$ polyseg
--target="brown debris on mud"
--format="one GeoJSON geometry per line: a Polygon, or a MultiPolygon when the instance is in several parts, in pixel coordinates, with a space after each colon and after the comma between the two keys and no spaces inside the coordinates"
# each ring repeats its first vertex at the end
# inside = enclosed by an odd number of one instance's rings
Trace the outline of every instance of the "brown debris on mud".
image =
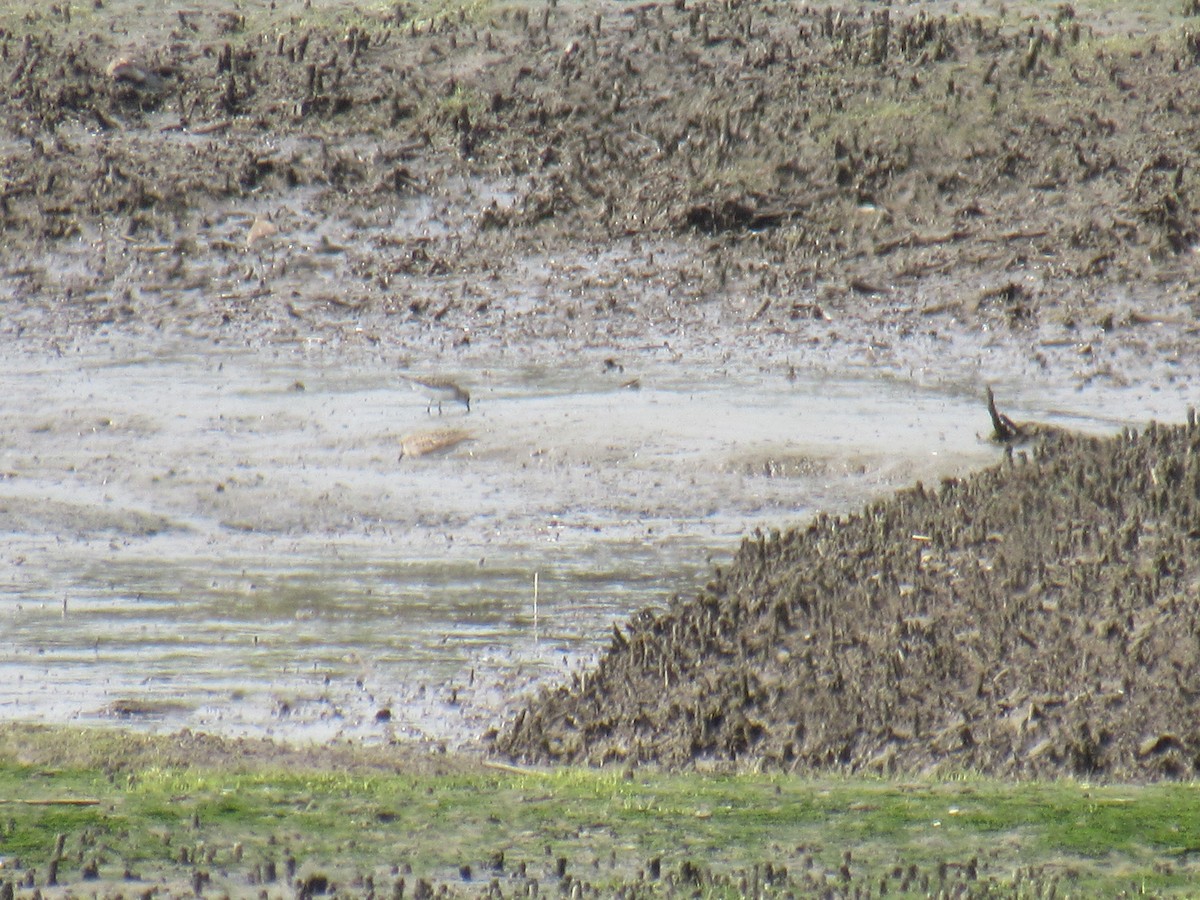
{"type": "Polygon", "coordinates": [[[1196,604],[1200,572],[1200,429],[1191,413],[1187,426],[1154,426],[1105,439],[1056,432],[986,471],[930,489],[918,485],[845,518],[821,517],[805,528],[745,540],[732,566],[692,599],[675,598],[661,615],[646,610],[618,629],[598,666],[533,702],[496,741],[497,751],[524,762],[653,762],[676,767],[712,760],[782,770],[896,773],[971,770],[1004,777],[1196,778],[1200,771],[1200,605],[1196,604]]]}
{"type": "MultiPolygon", "coordinates": [[[[1128,283],[1156,272],[1188,277],[1180,262],[1197,239],[1197,170],[1188,164],[1200,69],[1187,15],[1164,14],[1154,33],[1129,44],[1105,41],[1067,5],[995,15],[744,2],[437,7],[401,4],[376,13],[279,7],[279,12],[238,15],[202,6],[148,23],[117,0],[101,12],[64,17],[57,5],[0,23],[1,223],[27,289],[54,285],[27,263],[51,241],[94,238],[99,228],[159,260],[149,278],[156,292],[217,291],[244,276],[245,265],[213,266],[205,258],[233,256],[216,208],[281,205],[291,235],[323,230],[319,218],[298,223],[294,197],[308,195],[306,214],[386,227],[403,207],[423,197],[465,225],[442,234],[402,235],[344,248],[350,305],[404,314],[410,309],[389,299],[395,278],[495,270],[498,251],[648,236],[679,241],[712,258],[715,287],[738,281],[780,294],[825,285],[910,283],[929,275],[1036,271],[1045,285],[986,297],[963,315],[1021,323],[1036,319],[1074,282],[1128,283]]],[[[127,273],[120,253],[92,259],[97,285],[79,276],[65,284],[77,299],[127,273]]],[[[495,321],[486,304],[446,308],[444,326],[495,321]]],[[[109,316],[158,318],[119,297],[109,316]]],[[[695,271],[682,267],[678,284],[695,282],[695,271]]]]}

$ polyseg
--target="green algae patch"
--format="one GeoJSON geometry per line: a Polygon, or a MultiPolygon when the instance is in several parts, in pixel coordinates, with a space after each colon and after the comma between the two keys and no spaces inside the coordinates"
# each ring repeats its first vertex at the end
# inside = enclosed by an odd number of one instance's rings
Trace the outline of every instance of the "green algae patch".
{"type": "Polygon", "coordinates": [[[213,886],[234,893],[258,888],[332,887],[351,895],[405,880],[471,894],[494,879],[505,892],[576,881],[605,892],[636,884],[653,894],[684,882],[704,896],[729,896],[753,887],[793,890],[886,883],[894,896],[953,888],[976,894],[1016,884],[1058,886],[1059,893],[1106,895],[1137,885],[1158,893],[1183,892],[1196,876],[1200,791],[1195,784],[1089,784],[1075,781],[1011,782],[970,777],[947,781],[796,777],[758,774],[665,773],[648,769],[522,769],[466,758],[438,764],[398,749],[389,768],[386,748],[340,753],[336,767],[323,768],[329,749],[317,747],[306,763],[287,747],[274,759],[269,744],[205,743],[210,755],[197,766],[177,760],[178,736],[129,736],[120,731],[3,727],[0,739],[0,877],[52,893],[83,881],[144,882],[166,887],[213,886]],[[47,767],[33,745],[43,739],[65,763],[47,767]]]}

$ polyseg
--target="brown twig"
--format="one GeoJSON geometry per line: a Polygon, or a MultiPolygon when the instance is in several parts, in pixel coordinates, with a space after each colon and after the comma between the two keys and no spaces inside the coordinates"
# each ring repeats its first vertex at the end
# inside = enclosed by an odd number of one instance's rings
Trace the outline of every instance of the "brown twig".
{"type": "Polygon", "coordinates": [[[993,392],[989,385],[987,389],[987,399],[988,409],[993,425],[993,440],[1000,443],[1010,443],[1020,438],[1024,431],[1007,416],[997,411],[993,392]]]}

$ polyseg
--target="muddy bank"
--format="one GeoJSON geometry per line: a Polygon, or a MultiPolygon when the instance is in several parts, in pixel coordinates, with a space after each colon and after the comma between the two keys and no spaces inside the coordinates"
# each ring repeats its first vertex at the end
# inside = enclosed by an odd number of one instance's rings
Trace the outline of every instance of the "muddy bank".
{"type": "Polygon", "coordinates": [[[383,340],[455,354],[493,338],[610,340],[665,325],[700,325],[691,306],[710,303],[759,337],[804,331],[807,323],[862,315],[895,332],[875,345],[966,325],[1004,332],[1050,325],[1138,336],[1156,324],[1155,344],[1194,324],[1191,253],[1197,234],[1196,173],[1187,165],[1199,78],[1193,17],[1167,11],[1143,20],[1078,16],[1069,6],[957,13],[740,3],[478,7],[304,10],[284,3],[275,12],[237,13],[213,3],[157,19],[117,0],[95,10],[46,9],[10,16],[0,29],[0,78],[13,87],[1,99],[6,281],[28,307],[4,323],[11,330],[197,329],[230,337],[315,330],[354,344],[383,340]],[[557,302],[514,302],[511,288],[565,263],[571,270],[557,302]],[[625,246],[635,259],[586,272],[579,259],[625,246]]]}
{"type": "Polygon", "coordinates": [[[23,766],[79,770],[94,768],[112,772],[141,772],[157,768],[218,768],[228,772],[249,772],[267,765],[303,772],[335,771],[362,774],[374,772],[409,772],[422,775],[435,775],[477,771],[479,765],[463,755],[426,752],[414,744],[393,743],[385,748],[333,743],[298,747],[263,739],[230,739],[184,729],[169,736],[151,737],[129,731],[89,730],[87,743],[76,733],[39,725],[7,722],[0,726],[0,759],[23,766]]]}
{"type": "Polygon", "coordinates": [[[693,598],[677,599],[664,615],[641,614],[613,633],[611,648],[595,669],[536,701],[496,741],[497,750],[521,760],[545,762],[660,762],[679,767],[714,760],[795,771],[916,772],[969,770],[1010,777],[1194,778],[1200,770],[1200,735],[1195,734],[1200,658],[1196,653],[1200,467],[1200,429],[1151,425],[1107,440],[1056,433],[977,475],[905,491],[847,518],[819,517],[809,527],[746,540],[733,565],[693,598]]]}

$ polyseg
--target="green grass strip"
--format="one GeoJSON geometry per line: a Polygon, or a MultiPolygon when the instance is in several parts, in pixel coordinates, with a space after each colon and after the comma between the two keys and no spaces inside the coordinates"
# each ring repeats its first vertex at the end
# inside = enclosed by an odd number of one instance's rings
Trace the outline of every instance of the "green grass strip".
{"type": "MultiPolygon", "coordinates": [[[[190,883],[199,872],[236,890],[264,883],[274,863],[277,886],[317,873],[342,886],[423,878],[469,890],[463,878],[506,881],[523,864],[526,877],[554,883],[561,869],[601,889],[644,879],[652,894],[693,863],[716,875],[784,869],[834,884],[848,873],[858,884],[890,879],[890,895],[900,896],[898,873],[916,867],[927,879],[972,870],[999,885],[1018,884],[1024,877],[1055,881],[1060,896],[1105,896],[1131,890],[1184,895],[1200,874],[1200,793],[1196,784],[1094,785],[1071,781],[1020,784],[971,777],[948,782],[570,769],[528,773],[467,762],[450,771],[400,761],[399,771],[373,765],[325,769],[273,764],[268,753],[195,767],[153,764],[155,739],[53,729],[23,732],[0,750],[0,879],[30,877],[41,887],[59,835],[65,836],[57,881],[64,885],[83,878],[190,883]],[[20,746],[43,740],[65,764],[48,768],[37,752],[18,753],[20,746]]],[[[723,895],[715,885],[705,895],[723,895]]]]}

